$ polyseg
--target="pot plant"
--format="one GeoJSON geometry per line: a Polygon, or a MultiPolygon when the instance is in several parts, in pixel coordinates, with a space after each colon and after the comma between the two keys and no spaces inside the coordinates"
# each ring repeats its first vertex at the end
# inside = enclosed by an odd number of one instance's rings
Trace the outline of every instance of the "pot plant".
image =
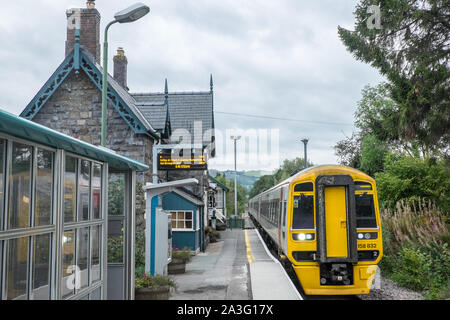
{"type": "Polygon", "coordinates": [[[191,253],[189,249],[186,247],[181,250],[177,248],[173,248],[172,253],[172,261],[169,263],[168,268],[168,273],[171,274],[180,274],[185,273],[185,271],[186,263],[190,261],[191,257],[191,253]]]}
{"type": "Polygon", "coordinates": [[[168,300],[170,295],[170,288],[176,288],[176,284],[170,277],[161,275],[152,276],[147,273],[143,273],[142,275],[136,276],[135,283],[135,300],[168,300]]]}

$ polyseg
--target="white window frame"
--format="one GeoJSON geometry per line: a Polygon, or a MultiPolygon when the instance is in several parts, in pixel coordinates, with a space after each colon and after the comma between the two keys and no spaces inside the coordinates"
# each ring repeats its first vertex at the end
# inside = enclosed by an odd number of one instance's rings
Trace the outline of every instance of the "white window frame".
{"type": "MultiPolygon", "coordinates": [[[[172,231],[182,231],[180,232],[187,231],[194,231],[199,229],[194,229],[194,222],[196,218],[195,216],[197,216],[196,211],[190,210],[170,210],[169,212],[171,213],[172,217],[172,221],[176,221],[176,225],[178,226],[178,213],[182,212],[184,213],[184,217],[183,222],[190,221],[192,222],[192,227],[190,228],[172,228],[172,231]],[[186,212],[190,212],[192,214],[192,218],[187,220],[186,219],[186,212]],[[172,213],[176,213],[176,217],[174,220],[172,213]]],[[[198,227],[198,222],[197,225],[198,227]]]]}

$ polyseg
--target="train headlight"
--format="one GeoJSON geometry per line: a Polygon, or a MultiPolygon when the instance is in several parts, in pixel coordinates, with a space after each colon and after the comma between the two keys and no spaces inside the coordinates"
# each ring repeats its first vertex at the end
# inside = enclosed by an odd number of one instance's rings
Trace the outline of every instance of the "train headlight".
{"type": "Polygon", "coordinates": [[[376,232],[369,232],[363,233],[361,232],[357,234],[357,236],[358,240],[362,240],[377,239],[378,237],[378,233],[376,232]]]}
{"type": "Polygon", "coordinates": [[[292,236],[293,240],[297,241],[314,240],[315,236],[315,234],[313,233],[293,233],[292,236]]]}

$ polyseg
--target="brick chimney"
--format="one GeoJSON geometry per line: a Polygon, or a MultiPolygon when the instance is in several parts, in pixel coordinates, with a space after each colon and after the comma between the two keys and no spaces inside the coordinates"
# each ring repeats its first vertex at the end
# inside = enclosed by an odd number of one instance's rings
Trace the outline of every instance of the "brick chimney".
{"type": "Polygon", "coordinates": [[[127,86],[127,66],[128,62],[126,57],[124,53],[124,49],[120,47],[117,50],[117,55],[115,55],[113,59],[114,63],[114,77],[115,79],[124,89],[129,90],[127,86]]]}
{"type": "Polygon", "coordinates": [[[86,8],[75,8],[66,10],[67,22],[67,39],[65,45],[65,56],[69,55],[73,50],[75,42],[75,29],[80,28],[80,45],[86,49],[95,57],[95,61],[100,65],[100,54],[101,50],[100,43],[100,13],[95,7],[95,0],[89,0],[86,4],[86,8]]]}

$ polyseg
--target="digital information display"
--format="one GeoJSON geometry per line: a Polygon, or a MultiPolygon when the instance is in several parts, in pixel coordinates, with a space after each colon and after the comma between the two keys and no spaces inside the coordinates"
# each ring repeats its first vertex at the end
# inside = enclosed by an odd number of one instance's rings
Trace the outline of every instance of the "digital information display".
{"type": "Polygon", "coordinates": [[[207,166],[205,158],[203,152],[199,152],[195,153],[194,150],[191,150],[190,154],[187,155],[183,154],[183,149],[177,149],[169,150],[165,149],[160,151],[158,155],[158,170],[207,170],[207,166]]]}

